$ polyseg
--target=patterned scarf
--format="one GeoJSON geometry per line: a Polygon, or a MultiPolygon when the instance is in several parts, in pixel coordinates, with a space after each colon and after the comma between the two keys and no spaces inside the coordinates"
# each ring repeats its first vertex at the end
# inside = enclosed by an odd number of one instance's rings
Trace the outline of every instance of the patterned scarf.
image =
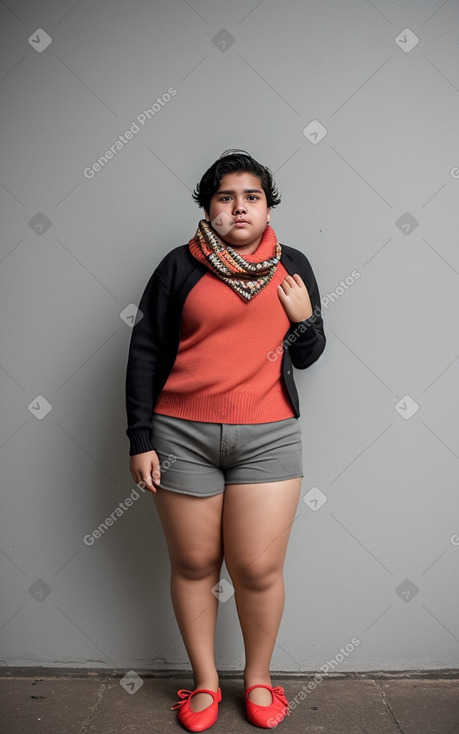
{"type": "Polygon", "coordinates": [[[262,261],[252,263],[243,258],[236,250],[222,242],[209,223],[204,219],[199,222],[195,236],[189,243],[189,247],[192,254],[197,260],[207,265],[211,271],[226,283],[247,302],[263,290],[269,283],[273,277],[281,256],[281,247],[272,227],[268,225],[264,231],[259,245],[272,244],[274,256],[262,261]]]}

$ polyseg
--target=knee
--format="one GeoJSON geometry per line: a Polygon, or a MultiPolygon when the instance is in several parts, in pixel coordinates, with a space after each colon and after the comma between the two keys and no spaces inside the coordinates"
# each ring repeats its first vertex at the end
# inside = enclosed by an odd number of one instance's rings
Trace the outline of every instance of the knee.
{"type": "Polygon", "coordinates": [[[233,567],[228,569],[235,588],[242,587],[249,588],[256,591],[264,591],[274,586],[280,581],[282,581],[282,566],[275,562],[271,562],[257,559],[251,563],[233,567]]]}
{"type": "Polygon", "coordinates": [[[215,577],[220,571],[222,563],[222,555],[211,555],[201,552],[195,552],[193,553],[185,554],[179,558],[174,560],[172,567],[173,573],[189,580],[202,580],[211,577],[215,577]]]}

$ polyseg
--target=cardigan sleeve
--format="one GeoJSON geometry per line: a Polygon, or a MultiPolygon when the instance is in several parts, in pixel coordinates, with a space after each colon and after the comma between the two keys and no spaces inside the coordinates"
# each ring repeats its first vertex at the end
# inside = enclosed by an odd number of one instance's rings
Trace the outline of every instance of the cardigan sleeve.
{"type": "Polygon", "coordinates": [[[305,369],[315,362],[320,356],[324,350],[326,341],[324,331],[319,290],[311,265],[303,253],[298,252],[297,269],[295,270],[302,278],[308,291],[313,311],[312,316],[301,322],[292,322],[284,342],[289,350],[292,363],[297,369],[305,369]]]}
{"type": "Polygon", "coordinates": [[[127,435],[130,441],[130,455],[146,452],[154,449],[151,440],[152,417],[154,405],[167,377],[169,369],[167,356],[170,351],[170,330],[168,345],[167,334],[171,327],[171,321],[168,311],[168,304],[171,300],[168,288],[157,269],[150,278],[139,303],[141,318],[133,328],[129,349],[126,376],[126,389],[127,435]]]}

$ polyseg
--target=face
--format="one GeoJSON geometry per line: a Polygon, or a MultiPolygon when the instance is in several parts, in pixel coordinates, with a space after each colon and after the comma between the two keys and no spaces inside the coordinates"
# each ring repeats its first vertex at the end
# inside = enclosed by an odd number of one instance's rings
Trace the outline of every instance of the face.
{"type": "Polygon", "coordinates": [[[214,226],[221,239],[242,254],[251,254],[256,251],[269,220],[269,211],[265,194],[258,177],[245,171],[227,174],[221,178],[218,191],[212,196],[206,218],[211,222],[221,214],[223,227],[220,233],[218,226],[214,226]]]}

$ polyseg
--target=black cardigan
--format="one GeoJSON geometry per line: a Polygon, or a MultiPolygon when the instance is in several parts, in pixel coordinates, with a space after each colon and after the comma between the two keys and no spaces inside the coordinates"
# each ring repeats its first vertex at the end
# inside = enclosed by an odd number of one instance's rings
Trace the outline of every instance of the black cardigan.
{"type": "MultiPolygon", "coordinates": [[[[149,280],[139,304],[142,316],[133,328],[129,350],[126,378],[127,435],[130,441],[130,455],[154,450],[151,440],[152,416],[155,404],[172,368],[179,348],[182,310],[188,294],[204,274],[209,272],[208,268],[199,262],[191,255],[188,245],[182,245],[175,248],[164,257],[149,280]]],[[[281,262],[289,274],[299,273],[307,288],[314,314],[304,322],[292,323],[277,354],[272,354],[272,359],[282,358],[282,376],[296,416],[300,415],[298,394],[294,382],[292,365],[300,369],[305,369],[318,359],[325,347],[325,338],[321,313],[319,291],[310,263],[302,252],[282,244],[281,262]]]]}

